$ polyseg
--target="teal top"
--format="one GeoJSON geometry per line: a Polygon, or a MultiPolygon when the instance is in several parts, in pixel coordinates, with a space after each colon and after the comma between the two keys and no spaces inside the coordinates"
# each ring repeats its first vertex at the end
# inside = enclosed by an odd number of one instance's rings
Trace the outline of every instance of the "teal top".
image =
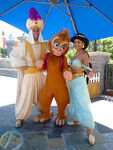
{"type": "Polygon", "coordinates": [[[82,62],[78,59],[74,59],[73,62],[70,58],[69,62],[69,66],[70,65],[78,67],[84,67],[84,69],[87,69],[91,71],[92,69],[89,67],[88,67],[81,63],[82,62]]]}

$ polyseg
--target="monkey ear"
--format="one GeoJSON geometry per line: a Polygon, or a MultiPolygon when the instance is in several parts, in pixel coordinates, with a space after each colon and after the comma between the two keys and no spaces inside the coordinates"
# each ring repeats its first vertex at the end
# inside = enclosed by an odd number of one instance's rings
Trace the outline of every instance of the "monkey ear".
{"type": "Polygon", "coordinates": [[[50,52],[51,46],[51,41],[49,39],[48,44],[48,49],[50,52]]]}

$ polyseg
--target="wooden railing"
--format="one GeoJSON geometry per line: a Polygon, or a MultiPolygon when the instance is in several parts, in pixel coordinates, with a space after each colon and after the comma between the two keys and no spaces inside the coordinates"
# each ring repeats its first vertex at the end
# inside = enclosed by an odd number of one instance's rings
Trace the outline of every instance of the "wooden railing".
{"type": "Polygon", "coordinates": [[[100,88],[100,72],[97,72],[95,76],[93,78],[89,79],[88,86],[89,94],[91,99],[96,98],[99,96],[100,88]]]}
{"type": "Polygon", "coordinates": [[[100,81],[100,72],[97,72],[95,76],[93,78],[89,79],[89,83],[101,82],[100,81]]]}

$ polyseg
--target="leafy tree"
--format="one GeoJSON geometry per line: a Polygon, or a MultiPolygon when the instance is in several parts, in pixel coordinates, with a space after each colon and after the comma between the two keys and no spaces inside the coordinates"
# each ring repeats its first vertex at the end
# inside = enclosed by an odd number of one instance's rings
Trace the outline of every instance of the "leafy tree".
{"type": "MultiPolygon", "coordinates": [[[[107,52],[112,53],[111,58],[112,60],[113,58],[113,37],[109,37],[111,38],[100,39],[102,40],[96,40],[96,43],[97,51],[107,52]]],[[[94,46],[95,42],[93,41],[91,42],[89,42],[89,47],[88,45],[87,51],[92,51],[93,52],[94,50],[94,46]]]]}
{"type": "Polygon", "coordinates": [[[69,60],[70,59],[71,59],[76,51],[75,49],[68,51],[68,53],[66,55],[68,62],[69,60]]]}
{"type": "Polygon", "coordinates": [[[7,55],[7,49],[3,50],[3,48],[0,48],[0,57],[4,57],[4,59],[7,55]]]}

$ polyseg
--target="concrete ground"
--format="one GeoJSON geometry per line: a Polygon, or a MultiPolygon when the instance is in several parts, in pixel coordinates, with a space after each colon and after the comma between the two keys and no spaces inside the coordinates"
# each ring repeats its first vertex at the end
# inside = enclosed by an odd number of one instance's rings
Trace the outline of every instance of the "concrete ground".
{"type": "MultiPolygon", "coordinates": [[[[59,127],[54,124],[53,119],[54,118],[57,111],[57,109],[55,101],[53,100],[52,106],[51,108],[54,113],[54,114],[51,120],[44,124],[34,124],[33,119],[33,118],[37,113],[37,111],[35,107],[32,116],[27,120],[26,120],[21,128],[17,129],[14,126],[16,119],[15,121],[14,107],[16,94],[17,78],[8,77],[4,76],[0,76],[0,133],[1,139],[3,138],[3,134],[7,132],[8,131],[16,131],[22,135],[24,140],[23,139],[24,143],[19,149],[24,150],[91,150],[113,150],[113,97],[102,95],[95,99],[92,99],[91,107],[94,118],[96,124],[94,132],[96,137],[96,142],[95,146],[91,146],[89,145],[87,140],[87,136],[83,127],[68,126],[66,123],[63,127],[59,127]]],[[[8,147],[9,145],[4,149],[10,150],[12,149],[8,147]]],[[[0,146],[0,150],[3,149],[3,143],[1,148],[0,146]]]]}

